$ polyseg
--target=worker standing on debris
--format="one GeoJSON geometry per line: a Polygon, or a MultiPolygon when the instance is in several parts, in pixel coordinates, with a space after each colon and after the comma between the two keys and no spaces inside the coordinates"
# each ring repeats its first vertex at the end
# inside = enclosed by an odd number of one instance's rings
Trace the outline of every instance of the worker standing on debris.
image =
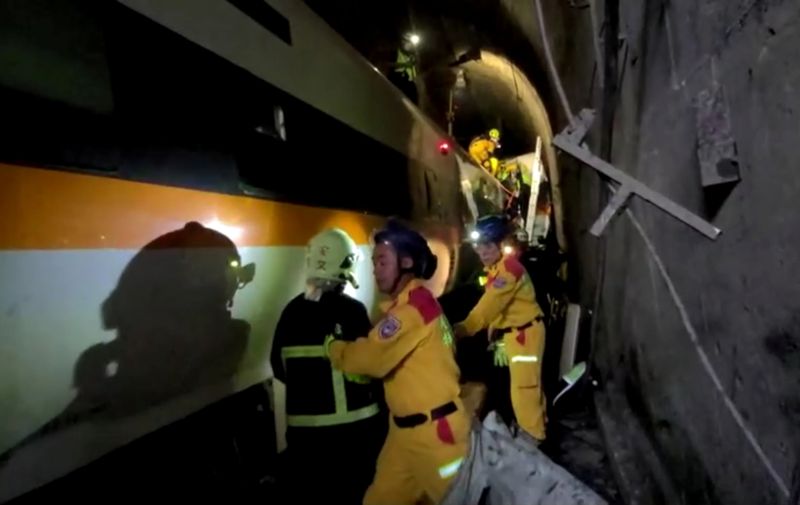
{"type": "Polygon", "coordinates": [[[371,325],[365,305],[344,293],[346,282],[358,287],[353,272],[358,258],[355,242],[342,230],[334,228],[323,231],[309,241],[306,254],[306,292],[292,299],[282,312],[276,330],[271,355],[271,362],[275,377],[286,385],[288,480],[288,491],[301,502],[305,498],[318,500],[332,494],[337,496],[337,503],[359,504],[373,476],[375,463],[386,432],[386,418],[379,414],[379,385],[367,378],[332,370],[326,354],[325,339],[329,334],[343,340],[353,340],[369,331],[371,325]],[[308,474],[313,474],[319,486],[307,486],[308,474]]]}
{"type": "Polygon", "coordinates": [[[475,248],[488,275],[484,294],[465,320],[455,326],[456,337],[472,335],[483,329],[488,329],[495,353],[495,364],[510,367],[510,393],[513,410],[518,424],[527,433],[539,442],[545,440],[545,400],[541,382],[541,370],[545,341],[544,314],[536,300],[534,287],[524,267],[514,253],[503,256],[503,242],[511,234],[505,217],[492,215],[479,219],[473,237],[476,243],[475,248]]]}
{"type": "Polygon", "coordinates": [[[499,149],[500,145],[500,133],[498,129],[494,128],[488,132],[488,135],[481,135],[473,139],[470,143],[468,150],[470,155],[474,162],[483,168],[493,176],[497,177],[499,165],[499,161],[494,155],[495,150],[499,149]]]}
{"type": "Polygon", "coordinates": [[[362,374],[383,379],[385,396],[391,415],[389,433],[379,457],[375,477],[364,499],[365,505],[413,504],[424,498],[437,504],[444,496],[452,479],[456,476],[468,449],[469,419],[459,399],[459,370],[454,357],[452,332],[436,298],[423,284],[423,280],[430,279],[436,270],[437,261],[422,235],[395,222],[390,222],[387,227],[374,235],[375,248],[373,254],[374,274],[379,290],[390,296],[383,319],[364,337],[350,343],[329,337],[329,355],[334,368],[347,373],[362,374]]]}

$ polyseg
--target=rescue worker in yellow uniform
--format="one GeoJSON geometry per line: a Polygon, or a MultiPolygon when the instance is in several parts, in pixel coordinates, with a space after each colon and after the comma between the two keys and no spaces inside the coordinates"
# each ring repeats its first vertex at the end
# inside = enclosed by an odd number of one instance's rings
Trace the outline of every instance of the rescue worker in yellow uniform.
{"type": "Polygon", "coordinates": [[[525,269],[516,256],[503,254],[503,241],[511,234],[505,217],[491,215],[479,219],[473,236],[476,241],[475,248],[488,274],[484,294],[463,322],[456,325],[454,330],[457,337],[472,335],[486,328],[495,348],[495,365],[510,367],[510,394],[513,411],[520,428],[539,442],[545,440],[546,406],[541,381],[541,371],[545,342],[544,314],[536,300],[534,287],[525,269]]]}
{"type": "Polygon", "coordinates": [[[512,214],[524,220],[527,215],[530,201],[532,178],[530,169],[518,160],[504,162],[498,171],[497,178],[501,183],[509,192],[510,196],[506,204],[506,214],[512,214]]]}
{"type": "Polygon", "coordinates": [[[492,128],[487,135],[481,135],[472,140],[468,149],[470,155],[474,162],[483,168],[492,175],[496,177],[498,173],[499,161],[494,155],[494,151],[499,148],[500,133],[498,129],[492,128]]]}
{"type": "Polygon", "coordinates": [[[369,331],[371,324],[365,304],[343,292],[347,283],[359,287],[353,275],[358,253],[355,242],[340,228],[323,230],[308,242],[306,254],[306,290],[290,301],[282,312],[276,328],[271,355],[274,376],[286,385],[287,465],[281,466],[286,473],[286,492],[299,502],[314,501],[336,496],[336,503],[355,505],[360,503],[371,481],[379,452],[386,435],[386,416],[380,412],[380,382],[355,375],[344,374],[331,368],[324,341],[329,334],[343,340],[354,340],[369,331]],[[318,485],[308,486],[309,474],[313,475],[318,485]]]}
{"type": "Polygon", "coordinates": [[[350,342],[329,338],[329,356],[334,368],[346,373],[361,374],[382,379],[385,397],[390,413],[389,432],[378,459],[376,473],[364,499],[364,505],[412,505],[423,499],[436,504],[443,498],[467,454],[470,422],[459,397],[459,383],[460,371],[455,361],[452,330],[436,298],[423,284],[423,280],[430,279],[436,270],[437,261],[421,234],[392,221],[387,227],[374,235],[374,274],[379,290],[391,297],[384,307],[384,316],[367,336],[350,342]]]}

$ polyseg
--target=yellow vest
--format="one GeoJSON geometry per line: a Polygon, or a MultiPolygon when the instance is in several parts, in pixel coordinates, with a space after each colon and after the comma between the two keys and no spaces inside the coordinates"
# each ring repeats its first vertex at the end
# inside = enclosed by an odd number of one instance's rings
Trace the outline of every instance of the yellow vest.
{"type": "Polygon", "coordinates": [[[370,331],[369,335],[353,342],[335,341],[330,344],[330,360],[335,368],[347,373],[367,375],[383,379],[385,398],[390,411],[395,417],[427,412],[448,402],[458,400],[460,389],[459,383],[460,371],[455,359],[453,348],[446,343],[452,341],[452,331],[436,298],[419,280],[412,280],[394,300],[386,306],[384,318],[370,331]]]}
{"type": "Polygon", "coordinates": [[[488,276],[484,294],[462,324],[469,335],[474,334],[483,329],[502,329],[519,327],[531,322],[544,314],[536,300],[534,286],[524,267],[515,256],[506,256],[496,264],[486,269],[488,276]]]}

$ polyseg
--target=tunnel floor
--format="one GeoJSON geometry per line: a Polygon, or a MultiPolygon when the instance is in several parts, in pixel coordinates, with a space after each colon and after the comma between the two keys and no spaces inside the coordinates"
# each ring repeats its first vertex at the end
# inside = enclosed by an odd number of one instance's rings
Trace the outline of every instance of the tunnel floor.
{"type": "MultiPolygon", "coordinates": [[[[587,375],[582,379],[554,405],[549,401],[548,412],[547,439],[540,448],[548,456],[608,501],[609,505],[620,505],[624,503],[614,475],[605,441],[599,425],[593,397],[595,391],[587,375]]],[[[507,369],[494,367],[491,356],[486,350],[487,342],[485,333],[480,333],[473,337],[462,339],[457,344],[457,360],[461,368],[463,381],[482,384],[486,387],[486,395],[478,409],[482,417],[492,410],[497,411],[504,420],[512,420],[513,416],[509,393],[509,378],[507,369]]],[[[558,366],[561,341],[557,336],[563,334],[563,327],[548,328],[548,338],[545,350],[542,379],[546,397],[553,399],[560,390],[558,366]]],[[[439,299],[449,320],[462,321],[480,297],[483,290],[467,286],[462,289],[453,290],[439,299]]]]}
{"type": "Polygon", "coordinates": [[[599,427],[596,413],[590,398],[589,401],[577,401],[564,405],[549,422],[548,431],[548,440],[540,447],[552,460],[563,467],[608,501],[609,505],[624,505],[623,501],[612,470],[604,439],[599,427]]]}
{"type": "MultiPolygon", "coordinates": [[[[601,496],[611,505],[625,505],[621,495],[611,468],[603,437],[598,425],[597,418],[590,397],[588,404],[585,397],[566,400],[554,414],[548,425],[548,440],[541,445],[541,450],[556,463],[560,465],[601,496]]],[[[265,487],[268,495],[274,496],[291,496],[291,491],[287,492],[286,483],[279,478],[277,482],[273,481],[265,487]]]]}
{"type": "MultiPolygon", "coordinates": [[[[593,400],[594,391],[590,380],[585,377],[563,396],[556,405],[548,405],[547,439],[539,447],[548,457],[561,466],[608,501],[609,505],[624,505],[623,500],[613,472],[605,441],[598,422],[593,400]]],[[[492,367],[484,367],[483,372],[488,390],[484,405],[480,410],[485,414],[495,409],[504,420],[512,419],[513,415],[508,390],[508,375],[506,370],[492,367]]],[[[545,387],[549,397],[554,397],[556,386],[545,387]]]]}

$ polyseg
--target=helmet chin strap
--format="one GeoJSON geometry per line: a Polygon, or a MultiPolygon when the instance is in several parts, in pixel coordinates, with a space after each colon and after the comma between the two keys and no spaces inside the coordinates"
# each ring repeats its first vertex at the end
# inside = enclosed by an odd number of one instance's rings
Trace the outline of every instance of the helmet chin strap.
{"type": "Polygon", "coordinates": [[[321,298],[323,292],[321,288],[317,286],[311,284],[307,284],[305,292],[305,299],[311,301],[318,302],[321,298]]]}
{"type": "Polygon", "coordinates": [[[319,301],[324,293],[334,291],[343,283],[329,280],[315,279],[311,279],[307,281],[304,295],[307,300],[314,301],[319,301]]]}
{"type": "Polygon", "coordinates": [[[401,262],[401,258],[398,258],[397,261],[398,270],[398,274],[392,284],[391,289],[391,293],[392,295],[396,294],[399,285],[405,274],[413,274],[413,269],[407,268],[402,267],[401,262]]]}

